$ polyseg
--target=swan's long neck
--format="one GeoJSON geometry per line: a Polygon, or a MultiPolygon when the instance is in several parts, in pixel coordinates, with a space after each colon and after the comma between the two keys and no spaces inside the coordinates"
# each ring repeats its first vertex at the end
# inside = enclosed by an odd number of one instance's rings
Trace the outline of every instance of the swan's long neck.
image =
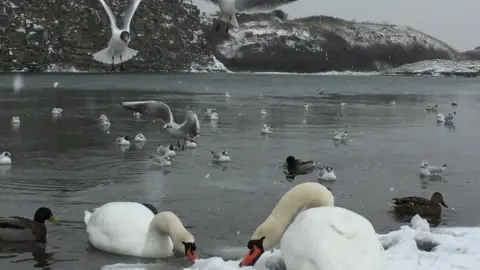
{"type": "Polygon", "coordinates": [[[280,240],[287,228],[299,212],[309,208],[324,206],[334,206],[334,198],[330,191],[321,184],[309,182],[302,184],[296,186],[286,193],[276,205],[269,217],[260,225],[252,235],[251,239],[258,239],[265,237],[263,244],[264,250],[272,249],[280,240]]]}
{"type": "Polygon", "coordinates": [[[172,241],[175,250],[182,252],[184,252],[184,246],[181,242],[194,242],[194,238],[192,234],[188,232],[178,217],[172,212],[168,211],[164,211],[157,214],[152,221],[152,223],[156,230],[164,234],[169,235],[172,241]]]}

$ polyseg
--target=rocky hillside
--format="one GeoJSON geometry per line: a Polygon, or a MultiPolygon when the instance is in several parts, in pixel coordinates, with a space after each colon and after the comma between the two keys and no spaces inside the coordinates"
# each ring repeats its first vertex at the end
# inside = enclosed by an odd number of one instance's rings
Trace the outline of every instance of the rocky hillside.
{"type": "MultiPolygon", "coordinates": [[[[229,35],[225,31],[215,32],[214,18],[203,15],[190,1],[165,0],[161,1],[142,1],[131,24],[132,41],[129,46],[139,51],[138,56],[126,63],[127,71],[225,71],[224,63],[230,70],[241,71],[321,72],[335,70],[370,71],[386,69],[422,60],[435,59],[456,59],[457,52],[444,43],[421,32],[405,27],[367,23],[356,23],[325,16],[288,20],[286,14],[281,11],[252,15],[239,15],[240,28],[231,29],[229,35]]],[[[37,0],[33,1],[19,0],[0,0],[0,54],[0,71],[109,71],[110,67],[94,61],[90,55],[106,47],[111,36],[108,17],[98,0],[37,0]]],[[[122,14],[128,0],[107,0],[115,14],[122,14]]]]}
{"type": "Polygon", "coordinates": [[[325,16],[312,17],[292,20],[287,20],[285,14],[279,10],[269,14],[251,15],[239,15],[240,28],[230,30],[230,36],[225,34],[210,37],[210,41],[216,44],[216,57],[231,70],[236,71],[240,70],[290,72],[321,72],[334,70],[371,71],[395,67],[408,63],[431,59],[455,59],[458,54],[455,50],[446,44],[426,34],[408,27],[402,27],[393,25],[370,23],[358,23],[325,16]]]}
{"type": "MultiPolygon", "coordinates": [[[[98,71],[110,70],[108,66],[93,61],[91,55],[107,46],[111,35],[108,16],[98,0],[63,0],[59,1],[43,0],[28,1],[24,0],[5,0],[0,2],[0,39],[0,71],[26,70],[30,71],[61,70],[98,71]]],[[[198,8],[189,1],[177,2],[179,1],[142,1],[131,24],[132,40],[129,46],[139,51],[137,57],[126,63],[127,71],[179,71],[188,70],[193,63],[197,70],[214,64],[211,48],[204,37],[204,26],[198,8]]],[[[107,0],[114,13],[121,14],[126,6],[128,0],[107,0]]]]}

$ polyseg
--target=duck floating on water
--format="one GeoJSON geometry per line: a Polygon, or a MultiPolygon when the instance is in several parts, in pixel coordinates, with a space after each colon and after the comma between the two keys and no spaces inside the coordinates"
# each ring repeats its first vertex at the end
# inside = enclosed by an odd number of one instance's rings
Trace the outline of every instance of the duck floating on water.
{"type": "Polygon", "coordinates": [[[417,214],[423,218],[428,217],[439,217],[442,211],[441,206],[448,208],[444,201],[442,194],[438,192],[434,192],[430,200],[422,197],[415,197],[415,196],[399,198],[393,198],[394,202],[394,212],[399,215],[408,216],[413,216],[417,214]]]}
{"type": "Polygon", "coordinates": [[[26,218],[17,216],[5,217],[0,217],[0,241],[11,241],[15,242],[32,241],[43,244],[46,244],[47,240],[47,230],[45,225],[45,221],[49,221],[54,224],[58,225],[60,223],[58,221],[49,208],[41,207],[35,212],[33,220],[26,218]]]}

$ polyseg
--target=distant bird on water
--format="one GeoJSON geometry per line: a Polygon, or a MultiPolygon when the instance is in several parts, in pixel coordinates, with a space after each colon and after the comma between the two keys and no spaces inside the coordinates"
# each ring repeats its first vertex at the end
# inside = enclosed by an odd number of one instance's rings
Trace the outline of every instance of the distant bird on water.
{"type": "MultiPolygon", "coordinates": [[[[220,20],[227,23],[226,32],[228,32],[230,25],[234,27],[239,27],[235,14],[236,12],[240,12],[244,13],[262,11],[269,11],[283,5],[297,1],[295,0],[208,0],[219,6],[221,15],[220,20]]],[[[216,28],[216,32],[220,32],[220,24],[217,24],[216,28]]]]}
{"type": "Polygon", "coordinates": [[[115,71],[115,64],[121,64],[120,69],[125,70],[123,62],[130,60],[137,55],[138,51],[127,47],[131,39],[130,32],[130,23],[137,8],[141,1],[142,0],[129,0],[129,5],[122,19],[122,26],[119,28],[116,23],[116,19],[110,8],[105,2],[104,0],[99,0],[103,6],[109,17],[112,34],[108,47],[94,54],[93,55],[93,59],[99,62],[111,65],[113,71],[115,71]]]}

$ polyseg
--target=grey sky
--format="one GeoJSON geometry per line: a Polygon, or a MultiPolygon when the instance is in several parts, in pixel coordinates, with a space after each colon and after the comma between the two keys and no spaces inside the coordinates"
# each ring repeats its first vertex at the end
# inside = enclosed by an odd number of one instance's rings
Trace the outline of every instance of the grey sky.
{"type": "MultiPolygon", "coordinates": [[[[402,25],[406,25],[425,32],[430,35],[442,40],[460,51],[472,49],[480,45],[480,34],[477,30],[480,25],[480,0],[459,0],[455,1],[447,0],[299,0],[296,2],[282,7],[281,9],[288,13],[290,17],[301,17],[315,15],[326,15],[338,17],[345,19],[352,19],[360,21],[385,22],[402,25]]],[[[204,0],[193,0],[199,7],[203,11],[210,13],[219,9],[209,2],[204,0]]]]}

